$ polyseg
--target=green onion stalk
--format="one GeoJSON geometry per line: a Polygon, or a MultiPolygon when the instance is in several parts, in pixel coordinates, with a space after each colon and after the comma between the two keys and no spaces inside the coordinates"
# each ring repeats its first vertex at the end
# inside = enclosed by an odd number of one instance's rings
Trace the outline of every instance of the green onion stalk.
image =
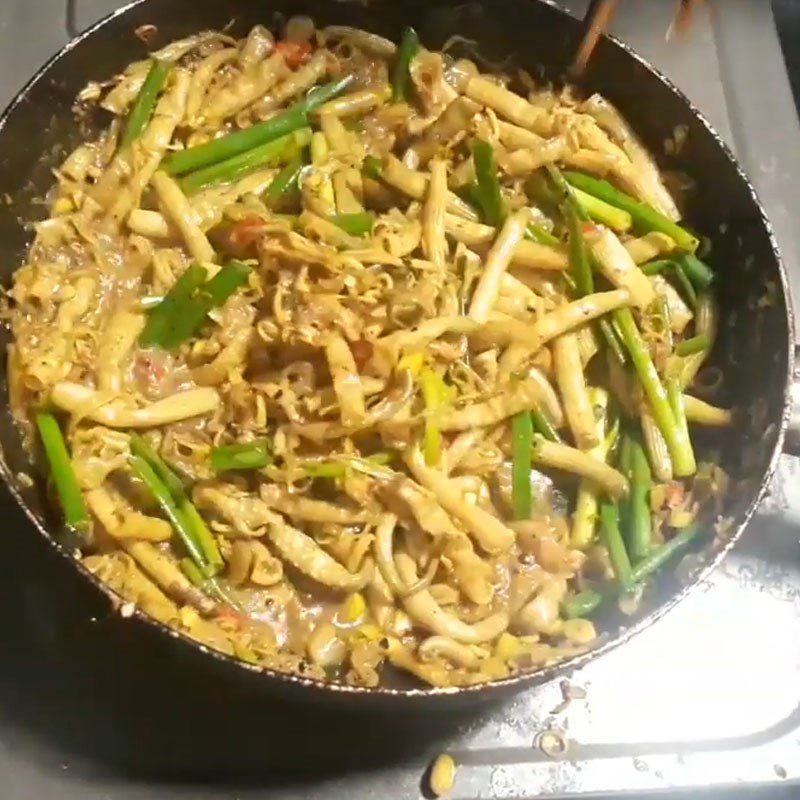
{"type": "Polygon", "coordinates": [[[165,159],[162,168],[172,175],[183,175],[227,160],[308,126],[311,114],[320,106],[344,92],[355,81],[355,76],[349,75],[310,91],[305,98],[286,110],[263,122],[187,149],[175,152],[165,159]]]}

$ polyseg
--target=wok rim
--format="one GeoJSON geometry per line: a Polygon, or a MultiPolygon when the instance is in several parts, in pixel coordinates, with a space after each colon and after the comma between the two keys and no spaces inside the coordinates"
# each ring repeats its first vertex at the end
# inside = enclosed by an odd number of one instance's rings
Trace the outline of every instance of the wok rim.
{"type": "MultiPolygon", "coordinates": [[[[771,223],[752,183],[729,147],[704,115],[674,83],[627,44],[614,36],[606,34],[606,38],[626,53],[670,91],[707,130],[746,188],[767,235],[782,289],[784,313],[787,321],[786,368],[781,414],[775,444],[758,486],[744,512],[738,519],[733,533],[694,576],[693,580],[630,627],[623,628],[616,634],[600,634],[609,638],[597,647],[548,667],[490,682],[458,687],[428,687],[397,689],[381,686],[371,688],[346,685],[253,665],[216,650],[157,620],[136,607],[131,619],[144,624],[158,634],[167,636],[193,651],[216,660],[219,665],[240,670],[241,674],[276,682],[295,689],[308,690],[325,697],[357,697],[361,703],[370,699],[436,701],[445,702],[452,697],[469,698],[477,701],[541,686],[580,669],[596,659],[616,649],[653,625],[685,599],[715,571],[743,535],[762,501],[777,467],[782,452],[791,414],[791,390],[794,366],[795,319],[787,272],[771,223]]],[[[59,542],[28,504],[0,451],[0,477],[11,495],[38,532],[56,553],[89,584],[108,598],[115,609],[125,600],[86,568],[68,547],[59,542]]],[[[22,87],[0,114],[0,133],[34,87],[57,67],[60,60],[75,48],[89,43],[93,36],[112,21],[154,0],[131,0],[126,4],[106,15],[72,38],[40,67],[22,87]]],[[[560,15],[565,25],[579,24],[579,20],[550,0],[525,0],[549,7],[560,15]]]]}

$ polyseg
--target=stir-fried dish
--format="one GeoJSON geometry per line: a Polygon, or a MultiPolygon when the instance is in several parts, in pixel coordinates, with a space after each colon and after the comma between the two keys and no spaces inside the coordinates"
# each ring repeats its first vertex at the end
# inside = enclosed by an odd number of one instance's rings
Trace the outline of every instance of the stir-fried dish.
{"type": "Polygon", "coordinates": [[[591,615],[603,607],[636,605],[653,574],[699,538],[698,513],[718,500],[726,482],[720,468],[695,458],[693,426],[727,426],[732,414],[701,399],[715,376],[701,371],[716,338],[713,275],[653,159],[616,109],[602,97],[479,71],[474,62],[427,49],[409,28],[398,45],[365,31],[293,18],[278,37],[259,25],[240,41],[212,31],[173,43],[107,82],[88,86],[79,99],[106,117],[104,130],[64,159],[25,264],[17,271],[9,299],[11,410],[48,471],[48,484],[67,525],[80,534],[82,564],[120,596],[124,613],[140,610],[210,647],[261,667],[372,688],[397,669],[436,687],[493,681],[555,663],[589,648],[597,635],[591,615]]]}

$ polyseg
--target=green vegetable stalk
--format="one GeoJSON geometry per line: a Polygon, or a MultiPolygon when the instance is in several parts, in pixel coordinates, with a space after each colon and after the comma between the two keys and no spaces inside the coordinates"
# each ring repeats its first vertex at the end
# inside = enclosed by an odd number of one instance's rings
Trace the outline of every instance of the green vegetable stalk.
{"type": "Polygon", "coordinates": [[[212,468],[218,473],[236,470],[249,470],[260,469],[272,463],[272,455],[270,450],[269,443],[265,438],[249,442],[216,447],[211,452],[210,459],[212,468]]]}
{"type": "Polygon", "coordinates": [[[419,378],[425,407],[425,421],[423,441],[423,449],[427,466],[435,466],[440,463],[442,455],[442,435],[438,420],[439,412],[449,401],[451,392],[440,375],[432,369],[426,367],[421,370],[419,378]]]}
{"type": "Polygon", "coordinates": [[[568,199],[562,206],[562,211],[566,219],[569,233],[569,259],[573,280],[577,294],[583,296],[590,294],[594,291],[594,284],[591,260],[582,229],[584,221],[580,215],[575,203],[568,199]]]}
{"type": "Polygon", "coordinates": [[[619,309],[613,313],[622,337],[647,398],[653,417],[666,442],[673,464],[673,469],[676,476],[683,477],[694,474],[696,465],[691,443],[684,430],[678,424],[669,403],[666,392],[635,322],[630,309],[619,309]]]}
{"type": "Polygon", "coordinates": [[[391,80],[392,88],[392,94],[391,99],[393,103],[408,101],[411,78],[410,73],[410,64],[419,50],[420,44],[418,35],[412,27],[407,27],[404,32],[398,49],[391,80]]]}
{"type": "Polygon", "coordinates": [[[200,569],[204,571],[209,569],[209,564],[196,538],[195,534],[164,483],[159,478],[154,470],[144,459],[138,456],[133,456],[130,460],[131,470],[145,485],[173,526],[177,534],[191,558],[200,569]]]}
{"type": "MultiPolygon", "coordinates": [[[[696,525],[685,528],[664,544],[652,550],[649,555],[632,568],[632,577],[635,584],[640,584],[660,569],[667,563],[690,546],[702,534],[702,529],[696,525]]],[[[614,591],[589,589],[576,595],[565,603],[562,610],[567,618],[584,617],[594,612],[614,591]]]]}
{"type": "Polygon", "coordinates": [[[564,177],[570,185],[610,205],[629,213],[635,226],[641,230],[661,232],[671,237],[679,249],[693,253],[698,247],[699,241],[694,235],[656,210],[620,191],[607,181],[594,178],[579,172],[565,172],[564,177]]]}
{"type": "Polygon", "coordinates": [[[66,524],[77,529],[85,528],[89,519],[81,490],[74,472],[68,450],[57,421],[51,413],[41,412],[36,415],[36,423],[53,480],[64,515],[66,524]]]}
{"type": "Polygon", "coordinates": [[[537,406],[530,410],[530,415],[535,432],[541,435],[546,439],[552,442],[560,443],[562,441],[559,435],[548,418],[537,406]]]}
{"type": "Polygon", "coordinates": [[[643,273],[648,276],[653,276],[667,270],[673,269],[675,262],[671,259],[661,259],[657,260],[651,261],[640,267],[643,273]]]}
{"type": "Polygon", "coordinates": [[[698,292],[708,289],[711,284],[714,280],[714,271],[692,253],[685,253],[677,257],[676,261],[688,279],[698,292]]]}
{"type": "Polygon", "coordinates": [[[121,148],[126,149],[139,137],[153,114],[158,97],[165,84],[171,70],[172,64],[166,61],[154,60],[138,95],[129,114],[120,143],[121,148]]]}
{"type": "Polygon", "coordinates": [[[600,528],[602,539],[608,551],[609,557],[615,576],[620,588],[624,592],[631,592],[634,583],[631,564],[619,526],[619,509],[616,503],[609,501],[602,501],[600,507],[600,528]]]}
{"type": "Polygon", "coordinates": [[[205,282],[207,271],[203,266],[191,265],[181,276],[159,305],[155,306],[149,313],[148,320],[140,338],[142,346],[156,346],[166,350],[172,350],[191,337],[202,324],[213,308],[222,306],[233,293],[247,282],[251,269],[243,262],[231,261],[217,272],[214,277],[205,282]]]}
{"type": "Polygon", "coordinates": [[[476,140],[472,147],[472,152],[477,184],[476,197],[485,223],[498,229],[502,224],[506,216],[506,210],[501,194],[493,150],[490,144],[482,140],[476,140]]]}
{"type": "Polygon", "coordinates": [[[133,433],[130,438],[130,444],[133,461],[137,459],[152,471],[159,485],[152,482],[148,474],[141,474],[141,463],[138,472],[135,466],[134,471],[144,481],[167,515],[187,548],[190,555],[207,576],[212,575],[222,567],[224,563],[213,536],[187,495],[181,479],[147,443],[140,435],[133,433]],[[177,523],[167,501],[169,499],[177,512],[177,523]],[[191,540],[191,544],[186,545],[187,538],[191,540]],[[165,491],[168,497],[162,496],[165,491]]]}
{"type": "Polygon", "coordinates": [[[515,518],[519,520],[530,519],[532,512],[531,464],[532,460],[533,438],[533,429],[530,412],[521,412],[512,419],[512,501],[515,518]]]}
{"type": "Polygon", "coordinates": [[[711,340],[707,335],[703,334],[698,335],[678,343],[674,349],[675,354],[682,357],[709,351],[711,347],[711,340]]]}
{"type": "Polygon", "coordinates": [[[575,187],[572,187],[571,193],[575,200],[589,217],[592,220],[618,232],[626,232],[633,226],[632,217],[629,213],[575,187]]]}
{"type": "Polygon", "coordinates": [[[649,554],[651,547],[651,528],[650,495],[652,481],[648,459],[641,444],[636,439],[630,439],[631,456],[629,512],[628,521],[628,541],[630,555],[634,563],[638,563],[649,554]]]}
{"type": "Polygon", "coordinates": [[[309,121],[310,114],[326,102],[344,92],[355,79],[352,74],[310,91],[305,99],[298,102],[290,108],[263,122],[246,129],[234,132],[202,144],[172,154],[164,160],[162,168],[171,175],[182,175],[221,162],[270,142],[307,126],[309,121]]]}
{"type": "Polygon", "coordinates": [[[298,154],[310,141],[311,133],[309,128],[302,129],[229,158],[193,172],[181,179],[180,184],[185,194],[190,195],[210,186],[233,181],[258,169],[276,165],[295,158],[298,154]]]}
{"type": "Polygon", "coordinates": [[[343,213],[337,214],[331,217],[331,221],[347,233],[353,236],[367,236],[371,234],[374,223],[374,215],[367,212],[361,213],[343,213]]]}
{"type": "Polygon", "coordinates": [[[265,192],[264,201],[268,208],[275,210],[280,207],[283,200],[297,188],[300,174],[306,161],[299,152],[281,169],[265,192]]]}
{"type": "Polygon", "coordinates": [[[550,246],[558,246],[562,243],[557,237],[543,227],[534,223],[529,223],[526,230],[526,238],[543,245],[550,246]]]}

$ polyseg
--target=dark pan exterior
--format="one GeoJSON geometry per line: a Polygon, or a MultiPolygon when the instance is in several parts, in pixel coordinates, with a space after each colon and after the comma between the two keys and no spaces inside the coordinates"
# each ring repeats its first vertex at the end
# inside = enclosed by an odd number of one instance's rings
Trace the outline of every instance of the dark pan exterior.
{"type": "MultiPolygon", "coordinates": [[[[620,644],[661,616],[713,567],[738,538],[762,496],[781,448],[787,415],[793,335],[786,276],[766,217],[752,188],[729,151],[698,111],[662,76],[617,41],[602,40],[583,82],[612,100],[657,154],[679,125],[688,133],[680,156],[664,163],[667,168],[688,173],[699,184],[688,211],[689,224],[712,238],[712,262],[720,277],[718,289],[723,309],[723,322],[716,363],[728,376],[726,401],[743,410],[737,427],[709,444],[735,481],[726,515],[735,520],[726,539],[710,547],[687,587],[665,576],[655,597],[638,616],[624,622],[612,616],[604,621],[608,635],[589,653],[540,672],[468,689],[431,689],[405,683],[368,691],[255,669],[199,645],[143,615],[121,622],[128,647],[156,647],[186,661],[186,668],[210,671],[221,679],[242,682],[252,691],[273,691],[320,700],[345,700],[354,708],[401,701],[406,708],[426,707],[437,700],[451,707],[544,683],[620,644]]],[[[159,31],[154,47],[205,28],[221,28],[232,22],[232,30],[240,35],[257,22],[272,25],[297,13],[311,14],[318,23],[351,24],[398,39],[404,25],[414,25],[426,45],[439,48],[454,34],[478,41],[480,55],[509,72],[520,66],[538,78],[559,81],[581,34],[579,22],[541,0],[491,0],[461,4],[447,0],[378,0],[366,3],[325,0],[283,0],[274,3],[243,0],[140,0],[102,21],[72,42],[35,76],[0,119],[0,196],[9,199],[0,206],[0,280],[7,285],[31,238],[30,230],[21,221],[42,217],[41,199],[53,181],[51,171],[82,136],[72,111],[76,94],[88,81],[109,77],[145,54],[145,47],[132,33],[140,24],[153,23],[159,31]]],[[[31,521],[31,537],[35,530],[60,557],[64,586],[73,583],[76,570],[94,587],[98,599],[109,593],[71,557],[69,543],[53,533],[59,526],[42,502],[41,486],[23,493],[13,475],[31,469],[8,413],[0,415],[0,444],[4,455],[3,478],[31,521]]],[[[57,580],[51,591],[64,590],[57,580]]]]}

